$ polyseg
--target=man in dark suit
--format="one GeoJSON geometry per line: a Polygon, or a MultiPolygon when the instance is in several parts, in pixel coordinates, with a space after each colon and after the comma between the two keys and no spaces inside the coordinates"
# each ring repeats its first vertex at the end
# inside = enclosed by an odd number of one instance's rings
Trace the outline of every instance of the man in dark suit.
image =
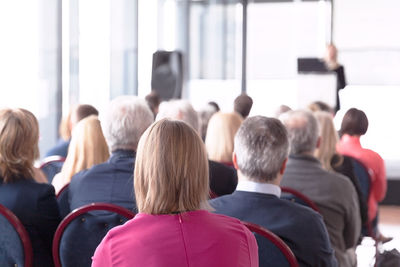
{"type": "Polygon", "coordinates": [[[115,204],[136,212],[136,206],[133,185],[133,177],[135,158],[138,142],[142,134],[153,121],[153,114],[145,101],[132,96],[121,96],[111,101],[104,126],[104,133],[112,154],[110,158],[107,162],[96,165],[89,169],[78,173],[72,178],[69,188],[69,201],[71,210],[93,202],[103,202],[115,204]]]}
{"type": "MultiPolygon", "coordinates": [[[[209,178],[210,188],[212,196],[219,196],[228,194],[232,193],[235,189],[238,181],[236,170],[233,168],[217,162],[209,160],[209,178]]],[[[165,118],[169,118],[183,121],[189,125],[198,132],[200,128],[198,115],[191,104],[185,100],[171,100],[167,102],[162,102],[159,108],[159,112],[156,118],[158,120],[165,118]]]]}
{"type": "MultiPolygon", "coordinates": [[[[309,208],[284,200],[280,199],[281,190],[279,186],[286,166],[289,145],[287,131],[279,120],[260,116],[256,116],[245,120],[236,134],[234,144],[233,163],[238,172],[239,182],[236,190],[233,194],[220,197],[209,202],[218,213],[238,218],[241,220],[257,224],[268,229],[279,236],[292,250],[301,266],[337,266],[326,228],[320,215],[309,208]]],[[[263,251],[262,244],[259,243],[260,267],[265,260],[269,256],[268,251],[263,251]]]]}

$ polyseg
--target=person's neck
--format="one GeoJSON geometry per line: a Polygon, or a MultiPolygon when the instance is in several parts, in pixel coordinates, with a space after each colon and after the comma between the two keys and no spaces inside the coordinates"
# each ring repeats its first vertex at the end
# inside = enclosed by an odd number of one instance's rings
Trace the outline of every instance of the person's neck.
{"type": "Polygon", "coordinates": [[[248,177],[244,175],[239,171],[241,170],[237,170],[237,173],[239,182],[242,181],[249,181],[262,184],[271,184],[275,185],[280,186],[280,183],[281,179],[277,179],[280,177],[275,177],[275,178],[269,181],[264,181],[258,180],[251,178],[248,177]]]}

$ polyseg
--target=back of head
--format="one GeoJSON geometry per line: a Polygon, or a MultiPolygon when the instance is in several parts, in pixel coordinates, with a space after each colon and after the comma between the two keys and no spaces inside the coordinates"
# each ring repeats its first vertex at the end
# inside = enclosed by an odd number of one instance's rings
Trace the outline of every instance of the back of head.
{"type": "Polygon", "coordinates": [[[186,123],[190,126],[197,131],[199,131],[199,120],[198,115],[189,101],[185,100],[169,100],[171,101],[162,102],[160,105],[156,120],[160,120],[166,118],[174,119],[176,120],[180,120],[186,123]]]}
{"type": "Polygon", "coordinates": [[[232,154],[234,147],[234,137],[242,122],[243,118],[238,114],[234,112],[230,113],[216,112],[211,118],[208,125],[205,141],[206,146],[209,159],[219,162],[223,162],[228,163],[232,161],[232,154]]]}
{"type": "Polygon", "coordinates": [[[153,91],[145,97],[145,99],[150,108],[154,115],[155,116],[157,115],[159,106],[160,104],[160,98],[159,94],[155,91],[153,91]]]}
{"type": "Polygon", "coordinates": [[[320,101],[314,101],[308,105],[308,110],[309,108],[312,112],[323,111],[333,114],[331,116],[335,113],[333,108],[328,105],[327,103],[320,101]]]}
{"type": "Polygon", "coordinates": [[[77,124],[73,130],[72,135],[71,143],[70,143],[67,157],[61,171],[66,178],[70,179],[73,175],[82,170],[87,169],[97,164],[105,162],[109,157],[109,150],[102,131],[100,123],[97,116],[92,115],[83,119],[77,124]]]}
{"type": "Polygon", "coordinates": [[[104,133],[108,144],[112,152],[118,149],[136,150],[140,137],[147,128],[153,121],[153,114],[145,101],[134,96],[119,96],[110,102],[104,123],[104,133]]]}
{"type": "Polygon", "coordinates": [[[235,150],[239,171],[249,179],[260,182],[267,182],[276,178],[280,170],[285,159],[287,158],[289,150],[289,144],[287,131],[281,122],[277,119],[260,116],[257,116],[248,118],[242,123],[235,137],[235,150]]]}
{"type": "Polygon", "coordinates": [[[200,129],[200,133],[203,140],[205,140],[205,138],[208,126],[209,121],[213,114],[214,116],[214,114],[219,111],[213,105],[207,104],[207,105],[200,110],[199,109],[198,115],[199,113],[200,129]]]}
{"type": "Polygon", "coordinates": [[[298,110],[294,111],[290,111],[284,114],[280,118],[288,132],[290,143],[290,154],[294,154],[313,153],[316,148],[318,140],[319,134],[319,130],[317,120],[311,112],[304,110],[298,110]]]}
{"type": "Polygon", "coordinates": [[[134,178],[134,186],[137,205],[139,212],[154,214],[166,214],[194,210],[201,208],[207,201],[209,189],[208,170],[208,163],[205,150],[204,145],[198,134],[189,126],[183,122],[164,119],[156,122],[147,129],[140,140],[137,152],[137,159],[135,165],[134,178]]]}
{"type": "Polygon", "coordinates": [[[38,141],[39,139],[39,128],[37,118],[30,112],[23,109],[4,109],[0,111],[0,178],[5,182],[12,182],[19,179],[29,179],[33,177],[33,161],[39,157],[38,141]]]}
{"type": "Polygon", "coordinates": [[[320,144],[318,148],[315,152],[315,156],[319,159],[323,167],[328,170],[332,170],[331,161],[333,157],[336,153],[336,145],[338,141],[338,135],[335,129],[331,113],[323,111],[318,111],[314,113],[319,125],[321,140],[320,144]]]}
{"type": "Polygon", "coordinates": [[[99,114],[98,110],[94,107],[91,105],[85,104],[81,104],[76,107],[73,110],[71,114],[71,123],[73,126],[75,125],[81,120],[91,115],[95,115],[98,116],[99,114]]]}
{"type": "Polygon", "coordinates": [[[252,98],[245,94],[240,94],[234,101],[234,111],[238,113],[244,118],[246,118],[249,114],[253,104],[253,102],[252,98]]]}
{"type": "Polygon", "coordinates": [[[368,126],[368,119],[365,113],[361,110],[359,110],[355,108],[350,108],[345,114],[342,121],[340,132],[341,135],[347,134],[353,136],[359,136],[363,135],[367,132],[368,126]]]}

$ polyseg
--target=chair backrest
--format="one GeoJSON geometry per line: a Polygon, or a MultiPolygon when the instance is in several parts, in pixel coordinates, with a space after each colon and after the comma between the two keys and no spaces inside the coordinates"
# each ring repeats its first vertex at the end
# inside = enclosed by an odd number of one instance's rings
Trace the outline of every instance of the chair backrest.
{"type": "Polygon", "coordinates": [[[84,206],[73,211],[61,222],[56,231],[53,241],[53,256],[55,267],[67,267],[72,266],[76,267],[91,266],[91,258],[103,238],[111,228],[120,225],[133,218],[136,214],[126,209],[112,204],[104,203],[94,203],[84,206]]]}
{"type": "Polygon", "coordinates": [[[61,190],[57,193],[56,197],[58,204],[60,212],[61,218],[63,218],[67,216],[70,212],[70,207],[68,199],[69,197],[69,183],[62,187],[61,190]]]}
{"type": "Polygon", "coordinates": [[[65,158],[61,156],[55,155],[44,158],[40,166],[40,168],[46,176],[49,183],[51,183],[55,175],[56,174],[60,172],[65,160],[65,158]]]}
{"type": "Polygon", "coordinates": [[[283,199],[291,201],[308,207],[313,209],[314,211],[319,212],[319,210],[315,203],[310,199],[306,196],[300,192],[294,189],[287,187],[281,187],[281,193],[282,191],[281,198],[282,199],[283,199]]]}
{"type": "Polygon", "coordinates": [[[211,190],[209,192],[209,199],[213,199],[218,197],[218,195],[211,190]]]}
{"type": "Polygon", "coordinates": [[[28,267],[32,266],[33,259],[32,246],[27,232],[23,225],[17,217],[8,209],[0,204],[0,266],[23,266],[28,267]]]}
{"type": "Polygon", "coordinates": [[[258,244],[259,252],[259,267],[268,266],[291,267],[297,267],[299,266],[296,258],[290,248],[277,236],[268,230],[258,225],[247,222],[242,222],[250,231],[254,233],[258,244]]]}

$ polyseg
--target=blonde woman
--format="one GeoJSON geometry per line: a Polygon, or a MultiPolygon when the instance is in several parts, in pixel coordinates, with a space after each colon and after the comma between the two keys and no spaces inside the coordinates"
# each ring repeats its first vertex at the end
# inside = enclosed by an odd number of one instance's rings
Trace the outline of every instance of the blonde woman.
{"type": "Polygon", "coordinates": [[[237,267],[241,266],[248,267],[258,266],[258,257],[257,246],[254,236],[236,219],[211,213],[206,210],[208,206],[207,202],[209,189],[208,180],[208,163],[203,142],[195,130],[183,122],[164,119],[155,123],[147,129],[141,138],[138,147],[134,175],[134,188],[139,212],[135,218],[121,226],[113,229],[109,232],[95,251],[92,266],[144,266],[148,267],[173,266],[198,266],[219,267],[224,266],[237,267]]]}
{"type": "Polygon", "coordinates": [[[315,157],[318,158],[321,163],[323,168],[330,171],[335,171],[340,173],[344,175],[349,178],[355,187],[358,197],[360,209],[360,214],[363,225],[367,222],[367,206],[366,202],[363,198],[359,182],[355,175],[353,171],[353,167],[352,162],[350,158],[337,153],[336,148],[339,141],[338,133],[334,127],[334,125],[331,113],[323,111],[318,111],[314,113],[314,114],[319,124],[320,136],[321,138],[319,146],[315,152],[315,157]]]}
{"type": "Polygon", "coordinates": [[[105,162],[109,157],[109,150],[102,131],[100,123],[97,116],[93,115],[81,120],[73,129],[71,142],[68,150],[68,154],[60,173],[56,174],[52,182],[52,183],[55,188],[57,194],[64,186],[70,182],[73,175],[94,165],[105,162]]]}
{"type": "Polygon", "coordinates": [[[228,113],[218,112],[212,116],[209,122],[206,135],[205,142],[209,159],[215,161],[225,164],[232,167],[232,153],[234,149],[234,138],[237,131],[242,123],[243,119],[239,114],[234,112],[228,113]]]}
{"type": "MultiPolygon", "coordinates": [[[[54,189],[51,185],[35,182],[34,178],[36,171],[33,165],[34,161],[39,157],[39,150],[38,146],[39,134],[39,130],[38,121],[32,113],[23,109],[2,109],[0,115],[0,204],[5,206],[15,214],[26,228],[32,243],[33,255],[33,266],[53,266],[51,251],[51,246],[54,233],[60,221],[59,209],[55,197],[54,189]]],[[[0,235],[7,234],[2,232],[0,235]]]]}

